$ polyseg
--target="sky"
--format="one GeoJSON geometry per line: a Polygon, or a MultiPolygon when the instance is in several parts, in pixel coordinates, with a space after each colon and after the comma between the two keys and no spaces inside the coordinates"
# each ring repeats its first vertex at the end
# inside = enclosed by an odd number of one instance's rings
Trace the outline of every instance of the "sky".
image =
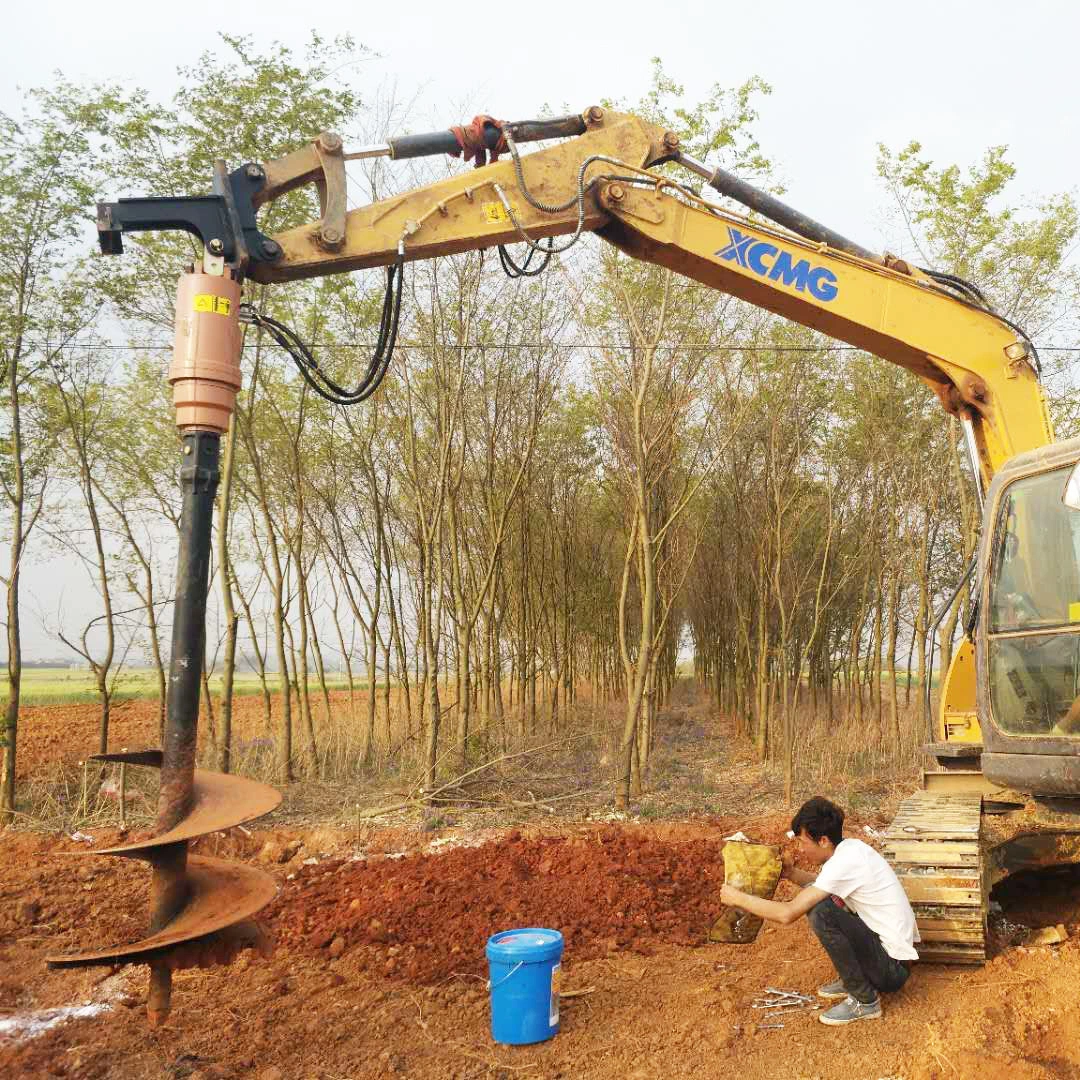
{"type": "MultiPolygon", "coordinates": [[[[0,111],[18,113],[23,88],[47,84],[56,69],[75,81],[116,81],[168,101],[176,85],[176,68],[193,64],[217,43],[219,32],[251,35],[257,43],[305,44],[314,28],[324,37],[347,33],[374,53],[359,69],[362,88],[394,87],[398,99],[415,99],[412,129],[443,128],[484,110],[504,119],[528,119],[548,102],[578,111],[603,99],[635,101],[648,89],[651,57],[660,56],[669,75],[685,85],[690,102],[702,99],[713,85],[734,86],[757,74],[774,88],[760,103],[759,139],[795,207],[866,246],[880,250],[896,239],[874,169],[878,142],[897,149],[916,138],[937,164],[975,162],[989,146],[1005,144],[1018,171],[1017,188],[1032,200],[1077,188],[1080,141],[1077,42],[1080,38],[1080,4],[1073,0],[882,2],[772,0],[762,4],[676,0],[590,4],[560,1],[475,6],[428,1],[375,4],[262,0],[256,5],[46,0],[10,5],[0,40],[0,111]]],[[[45,591],[41,569],[32,578],[27,607],[51,614],[86,602],[77,568],[52,562],[45,591]]],[[[64,653],[32,613],[24,625],[29,657],[64,653]]]]}
{"type": "Polygon", "coordinates": [[[168,99],[174,87],[176,66],[191,64],[225,32],[301,44],[315,28],[325,37],[347,32],[378,55],[363,64],[362,79],[372,86],[395,84],[401,98],[420,97],[414,116],[440,128],[462,119],[458,107],[511,119],[528,118],[547,102],[581,109],[604,98],[634,100],[647,89],[650,57],[658,56],[695,101],[715,83],[732,87],[757,74],[773,86],[758,127],[763,148],[779,164],[789,200],[806,212],[869,246],[881,246],[883,194],[873,175],[878,141],[897,147],[917,137],[936,161],[969,162],[990,145],[1008,144],[1023,188],[1035,197],[1075,187],[1079,154],[1076,40],[1080,39],[1080,6],[1075,0],[878,2],[772,0],[766,4],[674,0],[595,5],[563,0],[479,7],[426,0],[377,4],[262,0],[256,5],[224,5],[195,0],[177,4],[40,0],[10,6],[0,44],[0,110],[11,112],[19,106],[19,87],[43,84],[57,68],[70,78],[120,81],[168,99]]]}

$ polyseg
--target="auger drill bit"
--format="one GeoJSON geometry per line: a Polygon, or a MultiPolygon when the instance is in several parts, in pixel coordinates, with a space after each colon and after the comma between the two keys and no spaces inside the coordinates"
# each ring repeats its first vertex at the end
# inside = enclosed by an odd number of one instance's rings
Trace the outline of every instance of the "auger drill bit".
{"type": "Polygon", "coordinates": [[[152,869],[149,934],[135,943],[47,957],[50,968],[132,964],[149,964],[148,1018],[153,1026],[163,1023],[170,1011],[172,972],[175,968],[229,961],[237,950],[253,943],[240,926],[275,896],[277,887],[272,876],[255,869],[188,853],[189,843],[198,837],[253,820],[274,809],[281,800],[277,790],[248,779],[195,769],[200,683],[203,660],[214,498],[219,478],[220,437],[227,429],[240,385],[239,278],[222,260],[206,257],[206,271],[193,269],[182,275],[178,289],[174,359],[169,372],[182,442],[181,486],[183,494],[169,687],[163,749],[99,756],[96,760],[119,761],[161,769],[155,834],[145,841],[93,852],[148,861],[152,869]]]}

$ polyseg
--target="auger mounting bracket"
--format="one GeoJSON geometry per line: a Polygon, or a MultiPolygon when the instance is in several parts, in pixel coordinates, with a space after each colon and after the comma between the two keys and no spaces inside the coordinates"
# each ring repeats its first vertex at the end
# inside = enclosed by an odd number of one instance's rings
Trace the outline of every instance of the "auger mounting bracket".
{"type": "Polygon", "coordinates": [[[271,263],[282,257],[281,247],[258,228],[255,209],[266,186],[266,173],[264,167],[253,162],[227,173],[224,162],[217,161],[214,169],[213,194],[199,196],[123,198],[113,202],[98,202],[97,207],[97,226],[100,249],[103,254],[114,255],[123,253],[122,233],[139,231],[186,231],[198,237],[208,252],[243,270],[252,261],[271,263]]]}

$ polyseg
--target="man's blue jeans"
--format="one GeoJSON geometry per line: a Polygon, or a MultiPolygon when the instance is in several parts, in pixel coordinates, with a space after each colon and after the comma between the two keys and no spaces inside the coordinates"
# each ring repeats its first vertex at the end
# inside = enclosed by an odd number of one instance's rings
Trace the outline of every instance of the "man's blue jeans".
{"type": "Polygon", "coordinates": [[[909,975],[908,967],[888,955],[879,938],[862,920],[834,897],[830,896],[810,910],[808,917],[812,930],[828,954],[848,994],[861,1003],[871,1003],[877,998],[877,992],[895,992],[903,986],[909,975]]]}

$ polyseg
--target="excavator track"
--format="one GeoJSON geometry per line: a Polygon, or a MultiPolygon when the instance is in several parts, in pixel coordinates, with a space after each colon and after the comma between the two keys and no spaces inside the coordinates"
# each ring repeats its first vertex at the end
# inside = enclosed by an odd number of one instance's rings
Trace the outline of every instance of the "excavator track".
{"type": "Polygon", "coordinates": [[[920,960],[943,963],[982,964],[986,959],[988,910],[990,875],[981,836],[982,798],[979,794],[942,794],[923,791],[905,799],[885,834],[885,855],[904,888],[916,917],[922,943],[917,944],[920,960]]]}

